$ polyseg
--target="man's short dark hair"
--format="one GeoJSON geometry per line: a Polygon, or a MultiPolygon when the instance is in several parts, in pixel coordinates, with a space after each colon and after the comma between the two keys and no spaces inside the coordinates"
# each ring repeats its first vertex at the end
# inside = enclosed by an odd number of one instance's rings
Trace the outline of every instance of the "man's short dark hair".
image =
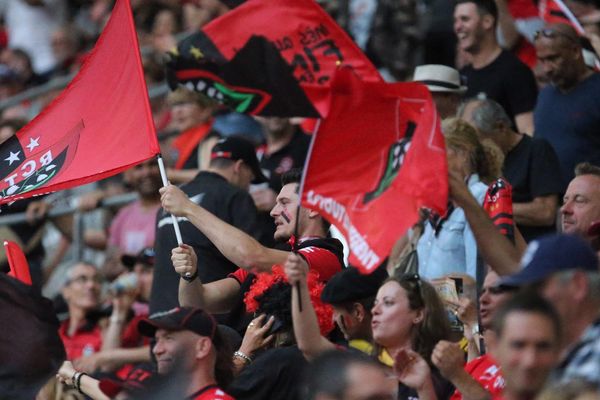
{"type": "Polygon", "coordinates": [[[347,375],[347,371],[351,365],[358,364],[378,366],[374,360],[362,354],[349,351],[332,350],[324,353],[315,359],[306,372],[306,387],[307,393],[303,398],[314,400],[320,394],[324,394],[337,399],[343,399],[346,390],[349,384],[347,375]]]}
{"type": "Polygon", "coordinates": [[[507,316],[513,313],[529,313],[538,314],[544,316],[552,322],[556,339],[560,341],[562,335],[561,320],[553,305],[546,300],[533,290],[529,289],[518,293],[500,307],[494,317],[492,328],[498,337],[502,336],[504,329],[507,316]]]}
{"type": "Polygon", "coordinates": [[[286,172],[281,176],[281,185],[284,186],[291,183],[296,183],[300,184],[302,176],[302,169],[300,168],[293,168],[286,172]]]}
{"type": "Polygon", "coordinates": [[[486,15],[491,15],[494,19],[494,27],[497,23],[498,19],[498,9],[495,0],[457,0],[456,4],[472,3],[476,5],[478,12],[481,16],[486,15]]]}
{"type": "MultiPolygon", "coordinates": [[[[296,189],[296,193],[299,193],[303,170],[300,168],[293,168],[281,175],[281,182],[282,186],[293,183],[297,183],[298,185],[296,189]]],[[[323,228],[325,232],[328,232],[331,225],[328,221],[321,217],[322,221],[323,228]]]]}
{"type": "Polygon", "coordinates": [[[588,162],[583,162],[578,164],[577,164],[575,168],[575,176],[590,175],[594,175],[598,177],[600,177],[600,167],[592,164],[588,162]]]}

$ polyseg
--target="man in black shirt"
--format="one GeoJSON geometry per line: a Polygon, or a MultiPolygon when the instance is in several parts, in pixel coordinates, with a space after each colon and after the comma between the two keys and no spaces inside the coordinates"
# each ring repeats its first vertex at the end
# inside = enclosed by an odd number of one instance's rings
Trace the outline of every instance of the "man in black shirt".
{"type": "Polygon", "coordinates": [[[473,125],[482,137],[491,139],[498,145],[505,155],[503,167],[503,174],[512,186],[513,214],[519,229],[525,240],[529,241],[544,234],[556,232],[556,218],[559,202],[559,197],[564,190],[558,158],[553,148],[546,140],[538,138],[532,138],[514,131],[510,128],[510,119],[500,105],[491,99],[468,101],[463,107],[461,117],[473,125]]]}
{"type": "MultiPolygon", "coordinates": [[[[254,148],[250,142],[239,138],[231,137],[219,141],[212,150],[210,166],[207,171],[202,171],[190,182],[180,188],[193,202],[202,206],[224,221],[251,235],[257,235],[256,216],[256,208],[247,190],[251,181],[258,183],[266,180],[259,168],[254,148]]],[[[171,260],[171,250],[178,245],[173,229],[170,215],[161,209],[158,214],[155,246],[156,256],[155,272],[150,302],[150,313],[166,310],[179,306],[178,297],[179,275],[174,272],[171,260]]],[[[199,271],[202,281],[210,282],[224,278],[230,273],[237,270],[237,266],[224,257],[205,235],[185,218],[178,218],[183,240],[187,244],[193,248],[202,267],[199,271]]]]}
{"type": "Polygon", "coordinates": [[[501,104],[508,114],[518,131],[531,135],[533,131],[533,112],[537,95],[537,88],[533,72],[514,55],[500,47],[496,38],[496,27],[498,19],[498,11],[494,0],[459,0],[455,8],[454,17],[454,29],[458,39],[459,49],[467,54],[471,63],[460,70],[468,89],[464,98],[476,97],[481,93],[501,104]]]}

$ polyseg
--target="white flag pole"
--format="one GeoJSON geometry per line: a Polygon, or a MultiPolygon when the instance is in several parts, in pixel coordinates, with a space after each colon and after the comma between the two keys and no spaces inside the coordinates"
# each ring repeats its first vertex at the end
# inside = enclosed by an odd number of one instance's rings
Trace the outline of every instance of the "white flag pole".
{"type": "MultiPolygon", "coordinates": [[[[159,154],[157,157],[158,164],[162,181],[163,186],[165,187],[169,185],[163,160],[161,155],[159,154]]],[[[178,245],[183,244],[181,233],[176,216],[171,214],[171,218],[177,241],[178,245]]]]}

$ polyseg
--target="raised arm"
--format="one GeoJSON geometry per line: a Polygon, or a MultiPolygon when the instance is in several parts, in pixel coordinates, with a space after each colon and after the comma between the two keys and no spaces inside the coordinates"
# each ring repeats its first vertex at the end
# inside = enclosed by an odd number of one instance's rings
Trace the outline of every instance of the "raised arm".
{"type": "Polygon", "coordinates": [[[335,349],[335,345],[327,339],[321,335],[317,317],[311,301],[308,289],[306,277],[309,268],[305,260],[296,254],[290,253],[284,266],[288,281],[292,287],[292,317],[294,332],[298,347],[309,361],[325,351],[335,349]],[[299,297],[301,298],[302,312],[300,312],[299,303],[299,297]],[[298,285],[300,289],[300,296],[298,293],[298,285]]]}
{"type": "Polygon", "coordinates": [[[185,193],[173,185],[169,185],[160,189],[162,205],[165,210],[174,215],[186,218],[210,240],[226,258],[241,268],[262,271],[270,271],[273,264],[283,264],[289,252],[272,249],[263,246],[251,236],[231,225],[223,221],[202,207],[189,200],[185,193]]]}
{"type": "Polygon", "coordinates": [[[517,271],[521,256],[521,252],[501,233],[493,223],[486,212],[479,204],[469,191],[466,185],[462,179],[451,173],[449,177],[450,192],[452,200],[463,209],[468,222],[484,261],[491,266],[492,269],[500,275],[509,275],[517,271]]]}
{"type": "Polygon", "coordinates": [[[438,369],[443,376],[451,382],[462,395],[463,399],[468,400],[486,400],[491,398],[490,393],[483,388],[474,378],[465,371],[464,366],[464,353],[458,344],[446,341],[439,341],[432,353],[432,362],[438,369]]]}
{"type": "MultiPolygon", "coordinates": [[[[203,284],[200,279],[197,277],[190,282],[180,277],[178,297],[179,302],[181,306],[194,307],[200,307],[211,313],[224,313],[230,311],[235,304],[240,287],[239,283],[236,279],[230,278],[225,278],[211,283],[203,284]]],[[[197,258],[193,248],[183,243],[181,246],[173,249],[171,259],[173,263],[175,270],[181,277],[188,273],[192,276],[197,275],[197,258]]]]}

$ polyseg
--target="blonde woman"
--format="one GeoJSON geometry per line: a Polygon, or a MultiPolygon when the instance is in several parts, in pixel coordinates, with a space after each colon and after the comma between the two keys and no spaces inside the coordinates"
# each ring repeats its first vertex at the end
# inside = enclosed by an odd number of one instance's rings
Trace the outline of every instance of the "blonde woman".
{"type": "MultiPolygon", "coordinates": [[[[465,274],[475,278],[477,265],[477,247],[473,233],[468,224],[463,210],[450,203],[444,216],[432,216],[425,222],[424,231],[417,245],[419,268],[419,274],[425,279],[434,279],[446,276],[450,274],[465,274]]],[[[457,177],[466,182],[472,195],[482,204],[489,184],[500,175],[503,158],[501,151],[491,140],[480,140],[475,129],[466,122],[458,119],[448,119],[443,121],[442,128],[446,143],[449,174],[457,177]]]]}

